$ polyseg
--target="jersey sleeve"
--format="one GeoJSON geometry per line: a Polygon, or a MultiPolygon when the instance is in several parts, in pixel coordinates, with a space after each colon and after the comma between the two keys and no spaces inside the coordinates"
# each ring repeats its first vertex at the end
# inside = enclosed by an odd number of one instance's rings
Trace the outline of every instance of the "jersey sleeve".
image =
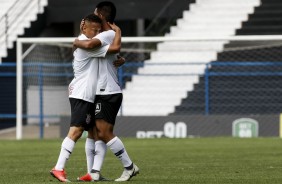
{"type": "Polygon", "coordinates": [[[105,45],[107,46],[103,46],[93,50],[89,50],[88,52],[88,56],[91,57],[105,57],[110,45],[105,45]]]}
{"type": "Polygon", "coordinates": [[[108,30],[110,31],[105,31],[95,36],[94,38],[99,39],[101,42],[101,46],[109,45],[112,44],[113,40],[115,36],[115,32],[112,30],[108,30]]]}
{"type": "Polygon", "coordinates": [[[78,36],[78,40],[89,40],[89,38],[88,38],[83,34],[82,34],[78,36]]]}

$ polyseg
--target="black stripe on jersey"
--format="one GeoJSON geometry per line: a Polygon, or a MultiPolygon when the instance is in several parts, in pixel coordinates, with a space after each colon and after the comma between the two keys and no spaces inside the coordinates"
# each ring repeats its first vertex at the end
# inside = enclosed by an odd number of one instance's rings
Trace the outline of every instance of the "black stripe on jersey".
{"type": "Polygon", "coordinates": [[[116,153],[115,152],[115,156],[118,156],[122,154],[123,152],[124,154],[124,147],[123,149],[119,151],[116,153]]]}

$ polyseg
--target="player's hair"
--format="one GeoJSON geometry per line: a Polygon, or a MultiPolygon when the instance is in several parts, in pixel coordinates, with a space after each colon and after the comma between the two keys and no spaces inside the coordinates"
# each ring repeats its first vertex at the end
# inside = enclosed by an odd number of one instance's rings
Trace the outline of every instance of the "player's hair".
{"type": "Polygon", "coordinates": [[[113,3],[109,1],[105,1],[98,3],[99,4],[95,7],[100,11],[104,13],[103,14],[108,22],[113,23],[115,19],[116,13],[116,8],[114,4],[115,3],[113,3]]]}
{"type": "Polygon", "coordinates": [[[84,21],[86,21],[98,23],[102,24],[102,20],[96,15],[92,13],[84,17],[84,21]]]}

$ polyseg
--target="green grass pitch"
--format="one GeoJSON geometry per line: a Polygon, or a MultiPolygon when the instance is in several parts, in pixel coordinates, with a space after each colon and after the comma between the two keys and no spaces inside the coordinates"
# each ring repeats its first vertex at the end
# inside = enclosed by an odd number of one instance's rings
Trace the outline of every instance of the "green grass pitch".
{"type": "MultiPolygon", "coordinates": [[[[195,184],[199,183],[216,184],[234,184],[238,183],[245,184],[267,184],[282,183],[282,139],[276,138],[258,138],[244,139],[236,138],[219,137],[213,138],[161,139],[145,139],[123,138],[122,139],[131,158],[140,168],[140,174],[133,178],[127,183],[140,184],[195,184]]],[[[62,140],[28,140],[18,141],[0,140],[0,183],[5,184],[60,183],[49,175],[49,171],[55,164],[57,160],[62,140]]],[[[86,173],[86,165],[84,149],[84,139],[78,140],[78,142],[66,166],[68,178],[75,183],[76,177],[86,173]]],[[[113,179],[119,177],[123,169],[119,160],[108,150],[107,155],[102,170],[102,174],[106,177],[113,179]]],[[[106,184],[117,182],[101,182],[106,184]]]]}

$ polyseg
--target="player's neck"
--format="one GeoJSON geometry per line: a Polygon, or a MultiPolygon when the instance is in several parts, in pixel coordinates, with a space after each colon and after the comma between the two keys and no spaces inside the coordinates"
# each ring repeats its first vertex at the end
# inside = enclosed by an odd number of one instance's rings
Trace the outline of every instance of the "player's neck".
{"type": "Polygon", "coordinates": [[[103,23],[102,27],[103,25],[103,30],[106,31],[111,30],[111,29],[110,25],[106,22],[103,22],[103,23]]]}

